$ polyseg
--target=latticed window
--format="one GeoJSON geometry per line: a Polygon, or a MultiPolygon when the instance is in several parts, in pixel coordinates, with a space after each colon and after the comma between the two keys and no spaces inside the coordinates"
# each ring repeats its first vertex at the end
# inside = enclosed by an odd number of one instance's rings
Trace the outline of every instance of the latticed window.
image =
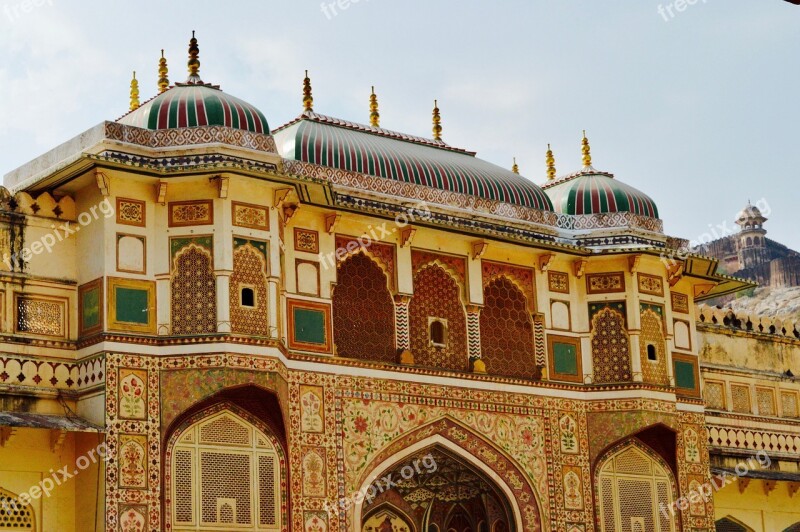
{"type": "Polygon", "coordinates": [[[273,531],[281,529],[281,465],[280,456],[274,442],[266,433],[230,411],[225,410],[199,421],[180,433],[173,448],[170,468],[171,476],[171,520],[175,531],[239,530],[248,531],[273,531]]]}
{"type": "Polygon", "coordinates": [[[443,268],[438,265],[429,265],[416,272],[413,279],[414,293],[409,308],[410,334],[411,347],[416,365],[445,369],[465,371],[468,365],[466,323],[466,316],[461,297],[461,289],[453,277],[443,268]],[[431,342],[431,318],[446,324],[444,338],[445,344],[431,342]]]}
{"type": "Polygon", "coordinates": [[[490,282],[484,289],[484,306],[481,310],[480,318],[481,358],[486,365],[487,372],[491,374],[533,379],[537,373],[535,358],[533,325],[525,296],[521,290],[506,278],[500,277],[490,282]]]}
{"type": "Polygon", "coordinates": [[[31,506],[26,504],[21,504],[18,500],[16,495],[10,492],[0,488],[0,530],[20,531],[27,530],[32,531],[36,530],[34,512],[31,506]]]}
{"type": "Polygon", "coordinates": [[[633,444],[629,444],[605,459],[599,467],[599,475],[600,495],[598,507],[601,532],[646,532],[657,530],[664,532],[674,532],[676,529],[675,520],[669,506],[673,503],[674,483],[668,470],[660,463],[633,444]]]}
{"type": "Polygon", "coordinates": [[[179,251],[174,260],[171,284],[171,301],[172,333],[178,335],[205,334],[217,332],[216,293],[216,283],[211,255],[207,250],[191,243],[179,251]]]}
{"type": "Polygon", "coordinates": [[[388,362],[396,362],[396,351],[394,329],[394,304],[387,286],[387,278],[382,269],[369,256],[359,253],[348,258],[338,266],[337,283],[333,293],[333,319],[334,335],[338,356],[388,362]]]}

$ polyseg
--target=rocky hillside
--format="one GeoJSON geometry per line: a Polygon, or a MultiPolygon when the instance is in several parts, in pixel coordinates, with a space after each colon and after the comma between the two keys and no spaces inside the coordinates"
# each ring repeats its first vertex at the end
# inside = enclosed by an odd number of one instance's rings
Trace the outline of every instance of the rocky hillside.
{"type": "Polygon", "coordinates": [[[724,308],[731,308],[738,312],[745,312],[752,315],[773,316],[779,316],[785,318],[800,319],[800,286],[790,288],[759,288],[744,293],[738,297],[713,300],[709,301],[707,305],[715,305],[724,308]]]}

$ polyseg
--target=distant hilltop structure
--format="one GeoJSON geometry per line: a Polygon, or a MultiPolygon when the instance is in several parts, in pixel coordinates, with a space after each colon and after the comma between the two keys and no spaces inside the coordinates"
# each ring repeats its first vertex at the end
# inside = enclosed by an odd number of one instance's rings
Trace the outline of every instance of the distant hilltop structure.
{"type": "Polygon", "coordinates": [[[737,216],[735,222],[740,228],[738,232],[702,245],[698,251],[702,254],[719,259],[720,266],[725,273],[757,282],[761,287],[778,288],[800,287],[800,253],[766,237],[767,231],[763,226],[767,219],[758,207],[751,205],[749,201],[747,205],[737,216]]]}

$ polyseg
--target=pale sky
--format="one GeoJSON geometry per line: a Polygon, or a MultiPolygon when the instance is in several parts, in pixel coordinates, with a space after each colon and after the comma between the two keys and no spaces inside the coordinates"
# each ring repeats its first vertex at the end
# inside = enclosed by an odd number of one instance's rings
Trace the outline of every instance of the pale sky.
{"type": "Polygon", "coordinates": [[[143,101],[154,95],[160,49],[165,48],[172,82],[186,79],[186,46],[194,28],[199,40],[202,78],[262,109],[274,129],[301,112],[301,87],[304,69],[311,70],[316,112],[367,123],[370,85],[379,95],[382,127],[430,137],[432,100],[439,98],[446,143],[478,152],[479,157],[509,168],[515,155],[524,175],[539,184],[545,180],[544,155],[548,141],[553,147],[559,174],[579,170],[581,129],[588,130],[595,166],[654,197],[668,234],[694,240],[712,227],[732,227],[731,221],[748,200],[769,205],[768,237],[800,250],[800,193],[796,143],[800,115],[800,8],[781,0],[698,0],[678,13],[672,0],[534,0],[480,2],[469,0],[344,0],[323,10],[320,0],[117,2],[50,0],[0,0],[0,175],[7,172],[102,121],[115,119],[127,111],[130,73],[136,69],[143,101]]]}

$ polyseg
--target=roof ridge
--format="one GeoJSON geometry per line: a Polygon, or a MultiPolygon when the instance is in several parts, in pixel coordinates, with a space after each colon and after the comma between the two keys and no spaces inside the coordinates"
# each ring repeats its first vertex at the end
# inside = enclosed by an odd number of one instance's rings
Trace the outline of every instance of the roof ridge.
{"type": "Polygon", "coordinates": [[[549,188],[572,180],[585,175],[594,175],[614,178],[614,174],[608,172],[595,170],[593,167],[589,172],[586,168],[580,170],[557,178],[546,182],[539,186],[543,189],[549,188]]]}
{"type": "Polygon", "coordinates": [[[294,125],[299,122],[306,120],[360,132],[378,135],[379,136],[444,150],[463,154],[475,157],[477,152],[451,146],[442,141],[438,141],[404,133],[359,123],[310,111],[305,111],[296,118],[272,131],[274,133],[283,130],[294,125]]]}

